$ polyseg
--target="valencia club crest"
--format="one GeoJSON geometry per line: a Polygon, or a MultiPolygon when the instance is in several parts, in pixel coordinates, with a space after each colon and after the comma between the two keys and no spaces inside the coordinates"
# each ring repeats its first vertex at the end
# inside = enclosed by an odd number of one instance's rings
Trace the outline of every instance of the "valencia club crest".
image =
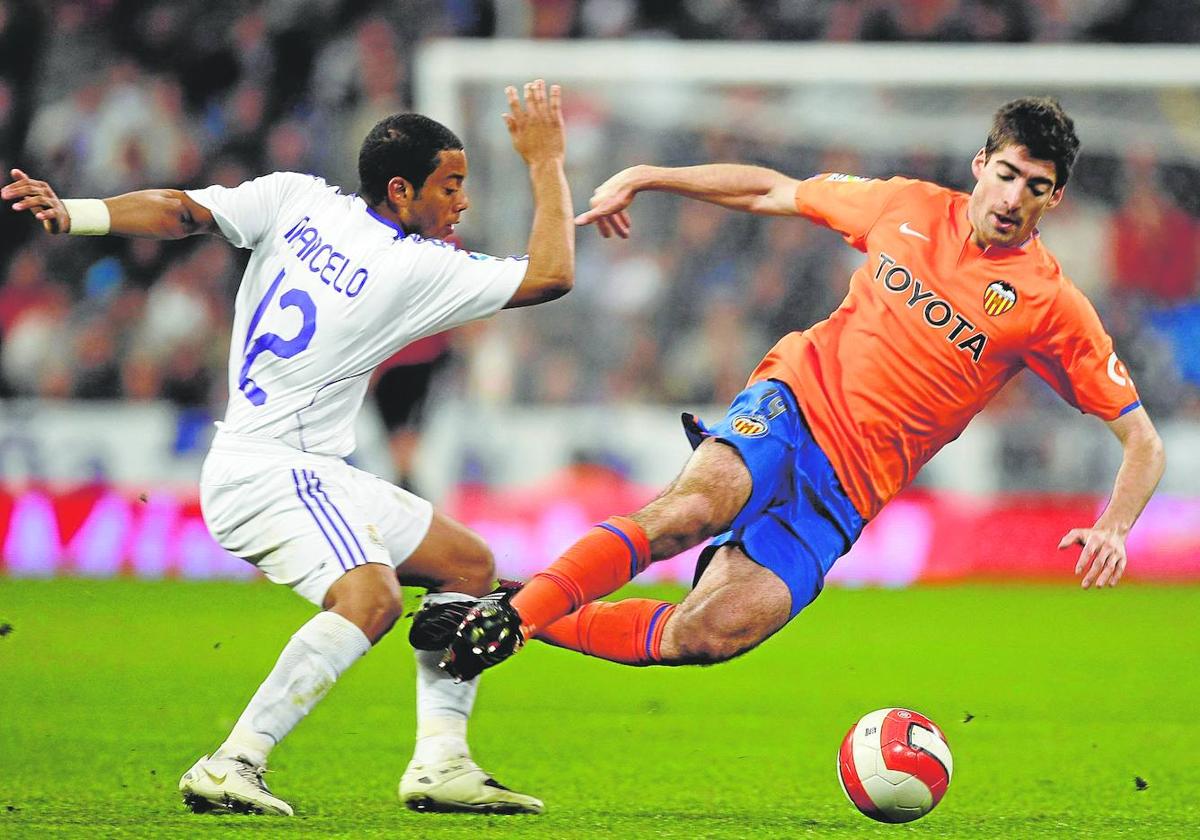
{"type": "Polygon", "coordinates": [[[1018,298],[1017,292],[1013,286],[1003,280],[997,280],[990,283],[985,290],[983,300],[985,311],[992,316],[998,316],[1008,311],[1014,307],[1018,298]]]}

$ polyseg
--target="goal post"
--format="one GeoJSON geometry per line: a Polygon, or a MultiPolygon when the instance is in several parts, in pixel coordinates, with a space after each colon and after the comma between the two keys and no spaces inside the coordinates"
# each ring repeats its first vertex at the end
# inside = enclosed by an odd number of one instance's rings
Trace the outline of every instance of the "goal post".
{"type": "Polygon", "coordinates": [[[1194,87],[1200,79],[1200,52],[1191,46],[932,44],[879,45],[863,44],[625,40],[572,41],[445,39],[428,41],[418,52],[418,106],[433,108],[462,81],[513,81],[538,76],[571,82],[664,82],[791,85],[834,83],[879,84],[945,88],[1004,85],[1044,85],[1075,88],[1141,88],[1194,87]]]}

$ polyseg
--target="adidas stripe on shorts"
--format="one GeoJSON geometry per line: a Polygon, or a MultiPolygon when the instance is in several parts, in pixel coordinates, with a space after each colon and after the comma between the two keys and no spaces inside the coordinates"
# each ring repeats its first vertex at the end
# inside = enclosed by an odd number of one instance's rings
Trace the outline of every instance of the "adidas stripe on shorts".
{"type": "Polygon", "coordinates": [[[271,581],[287,585],[311,602],[321,607],[329,587],[347,571],[369,562],[398,567],[412,554],[429,530],[433,513],[431,503],[335,457],[306,453],[277,441],[221,431],[217,433],[201,472],[201,504],[207,528],[224,549],[256,566],[271,581]]]}

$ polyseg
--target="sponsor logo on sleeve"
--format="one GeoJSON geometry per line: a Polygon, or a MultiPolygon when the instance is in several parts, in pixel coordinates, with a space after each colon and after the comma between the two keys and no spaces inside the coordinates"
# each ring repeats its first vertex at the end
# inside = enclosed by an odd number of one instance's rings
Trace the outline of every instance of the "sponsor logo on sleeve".
{"type": "Polygon", "coordinates": [[[985,289],[983,298],[984,308],[987,313],[992,316],[998,316],[1012,309],[1016,304],[1018,297],[1016,290],[1008,283],[1002,280],[997,280],[990,283],[985,289]]]}
{"type": "Polygon", "coordinates": [[[1123,387],[1129,385],[1128,371],[1125,365],[1117,356],[1114,351],[1109,357],[1107,363],[1107,373],[1110,379],[1118,385],[1123,387]]]}
{"type": "Polygon", "coordinates": [[[827,181],[832,182],[864,182],[874,180],[871,178],[841,173],[831,173],[826,178],[827,181]]]}

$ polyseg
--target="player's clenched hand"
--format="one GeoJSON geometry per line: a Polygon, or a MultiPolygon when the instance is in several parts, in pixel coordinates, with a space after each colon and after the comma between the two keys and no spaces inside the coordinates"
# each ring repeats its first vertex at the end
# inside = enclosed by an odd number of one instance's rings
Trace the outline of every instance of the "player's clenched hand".
{"type": "Polygon", "coordinates": [[[1059,549],[1064,549],[1076,544],[1082,547],[1075,571],[1076,575],[1084,573],[1081,585],[1086,589],[1094,584],[1098,587],[1115,586],[1125,571],[1127,561],[1124,537],[1115,530],[1097,527],[1072,529],[1060,540],[1059,549]]]}
{"type": "Polygon", "coordinates": [[[32,179],[20,169],[11,169],[10,173],[13,181],[0,189],[0,199],[14,202],[11,208],[15,211],[29,211],[41,222],[45,230],[51,234],[66,233],[70,230],[70,217],[62,202],[48,183],[32,179]]]}
{"type": "Polygon", "coordinates": [[[544,79],[524,84],[523,105],[515,87],[510,86],[505,89],[510,111],[503,116],[515,149],[528,165],[554,160],[563,160],[565,153],[565,134],[561,100],[561,86],[551,85],[548,92],[544,79]]]}

